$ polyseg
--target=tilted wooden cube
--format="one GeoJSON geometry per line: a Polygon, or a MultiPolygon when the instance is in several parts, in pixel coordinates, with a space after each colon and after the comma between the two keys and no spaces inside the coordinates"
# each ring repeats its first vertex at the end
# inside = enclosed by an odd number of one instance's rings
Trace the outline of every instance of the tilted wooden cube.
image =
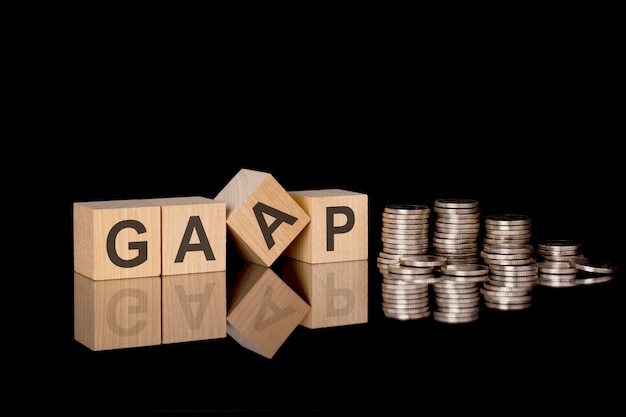
{"type": "Polygon", "coordinates": [[[220,271],[226,271],[226,241],[227,237],[226,220],[226,206],[224,202],[218,202],[208,198],[199,196],[177,197],[148,199],[148,203],[161,207],[161,239],[162,275],[185,274],[220,271]]]}
{"type": "Polygon", "coordinates": [[[226,292],[226,271],[221,271],[201,273],[162,276],[162,343],[166,344],[193,341],[223,338],[227,337],[226,328],[227,297],[226,292]]]}
{"type": "Polygon", "coordinates": [[[311,306],[310,311],[305,315],[300,324],[308,328],[322,328],[367,323],[368,319],[368,260],[362,260],[313,264],[288,258],[283,260],[283,280],[311,306]]]}
{"type": "Polygon", "coordinates": [[[161,276],[107,280],[94,280],[84,275],[74,272],[74,336],[77,341],[95,351],[156,345],[161,344],[161,276]]]}
{"type": "Polygon", "coordinates": [[[313,190],[290,191],[289,195],[303,208],[310,218],[310,222],[288,247],[284,252],[284,256],[311,263],[320,263],[368,259],[368,243],[369,209],[368,194],[339,189],[320,189],[313,190]]]}
{"type": "Polygon", "coordinates": [[[227,333],[242,346],[266,358],[272,358],[308,312],[311,307],[270,268],[250,262],[246,262],[228,291],[227,333]]]}
{"type": "Polygon", "coordinates": [[[73,237],[74,271],[96,280],[101,280],[157,276],[161,275],[161,208],[147,201],[139,199],[116,200],[73,203],[73,237]]]}
{"type": "Polygon", "coordinates": [[[264,172],[247,169],[241,169],[214,198],[215,201],[222,201],[226,203],[227,213],[227,229],[240,255],[244,260],[268,267],[272,265],[288,246],[298,235],[310,221],[309,216],[302,208],[276,180],[271,174],[264,172]]]}
{"type": "Polygon", "coordinates": [[[74,203],[74,270],[93,279],[117,279],[150,276],[221,271],[226,270],[226,204],[201,196],[118,200],[74,203]]]}

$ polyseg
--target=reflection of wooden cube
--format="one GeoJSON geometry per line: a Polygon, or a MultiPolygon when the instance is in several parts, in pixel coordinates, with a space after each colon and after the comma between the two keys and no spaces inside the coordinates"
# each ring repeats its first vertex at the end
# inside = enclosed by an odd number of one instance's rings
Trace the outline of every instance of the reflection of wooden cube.
{"type": "Polygon", "coordinates": [[[227,333],[241,345],[267,358],[272,358],[279,348],[298,325],[304,316],[311,307],[281,279],[272,269],[254,263],[246,262],[233,284],[229,289],[229,295],[227,319],[227,333]]]}
{"type": "Polygon", "coordinates": [[[311,308],[300,324],[308,328],[317,328],[339,326],[364,323],[368,322],[368,261],[364,260],[313,264],[286,258],[283,262],[283,280],[307,302],[311,308]]]}
{"type": "Polygon", "coordinates": [[[134,199],[73,203],[74,271],[96,280],[157,276],[161,274],[161,209],[148,201],[134,199]]]}
{"type": "Polygon", "coordinates": [[[227,227],[238,251],[242,258],[248,261],[269,267],[302,230],[310,220],[309,216],[276,180],[268,173],[246,169],[241,169],[215,197],[215,201],[225,201],[227,211],[227,227]]]}
{"type": "Polygon", "coordinates": [[[76,272],[74,272],[74,339],[94,351],[156,345],[161,344],[161,278],[157,276],[137,278],[105,280],[94,280],[76,272]]]}
{"type": "Polygon", "coordinates": [[[284,255],[291,258],[311,263],[319,263],[368,259],[368,195],[339,189],[322,189],[316,190],[290,191],[290,196],[303,208],[310,218],[310,222],[285,251],[284,255]]]}
{"type": "Polygon", "coordinates": [[[172,343],[220,338],[226,338],[226,271],[203,273],[170,275],[162,277],[162,343],[172,343]]]}
{"type": "Polygon", "coordinates": [[[158,198],[146,200],[147,202],[161,207],[162,275],[198,273],[203,272],[226,271],[226,208],[225,203],[198,196],[184,197],[158,198]]]}

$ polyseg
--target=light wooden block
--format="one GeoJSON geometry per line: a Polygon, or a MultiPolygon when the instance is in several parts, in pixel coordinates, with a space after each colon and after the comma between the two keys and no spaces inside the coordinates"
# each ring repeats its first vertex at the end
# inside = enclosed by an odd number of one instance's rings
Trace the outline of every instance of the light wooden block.
{"type": "Polygon", "coordinates": [[[166,344],[193,341],[223,338],[227,337],[226,328],[227,296],[226,291],[226,271],[171,275],[162,277],[162,343],[166,344]]]}
{"type": "Polygon", "coordinates": [[[227,333],[242,346],[267,358],[272,358],[308,312],[311,307],[270,268],[250,262],[245,262],[236,279],[229,289],[229,294],[227,320],[227,333]]]}
{"type": "Polygon", "coordinates": [[[284,252],[284,256],[311,263],[322,263],[368,259],[368,246],[369,208],[368,195],[361,193],[338,189],[320,189],[313,190],[290,191],[289,195],[299,204],[310,217],[310,222],[288,247],[284,252]]]}
{"type": "Polygon", "coordinates": [[[73,235],[74,271],[96,280],[101,280],[157,276],[161,274],[161,209],[146,200],[128,199],[130,200],[116,200],[73,203],[73,235]]]}
{"type": "Polygon", "coordinates": [[[148,203],[161,207],[161,243],[162,275],[187,274],[206,272],[226,271],[226,241],[227,237],[226,220],[226,206],[224,202],[218,202],[208,198],[199,196],[177,197],[148,199],[148,203]]]}
{"type": "Polygon", "coordinates": [[[161,277],[151,277],[105,280],[94,280],[75,271],[74,276],[74,332],[75,340],[95,351],[127,348],[157,345],[161,343],[161,277]]]}
{"type": "Polygon", "coordinates": [[[241,169],[214,198],[217,201],[222,201],[226,203],[227,215],[227,229],[241,257],[245,260],[267,267],[271,266],[310,221],[309,216],[277,181],[271,174],[264,172],[247,169],[241,169]]]}
{"type": "Polygon", "coordinates": [[[363,260],[313,264],[292,259],[284,259],[282,279],[310,305],[310,310],[303,318],[300,324],[308,328],[317,328],[332,327],[368,323],[368,260],[363,260]]]}

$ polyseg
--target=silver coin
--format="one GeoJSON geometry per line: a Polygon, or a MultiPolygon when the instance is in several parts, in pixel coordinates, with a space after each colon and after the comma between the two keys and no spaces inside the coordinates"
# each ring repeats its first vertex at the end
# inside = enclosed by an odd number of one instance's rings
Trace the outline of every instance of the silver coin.
{"type": "Polygon", "coordinates": [[[609,274],[604,274],[580,276],[580,273],[575,280],[574,283],[578,285],[589,285],[601,283],[610,281],[615,278],[615,275],[609,274]]]}
{"type": "Polygon", "coordinates": [[[480,296],[480,285],[474,283],[473,288],[449,289],[451,288],[439,288],[437,289],[433,288],[433,294],[437,297],[448,299],[469,299],[480,296]]]}
{"type": "Polygon", "coordinates": [[[429,298],[425,298],[420,300],[382,300],[382,307],[387,310],[399,310],[401,309],[406,310],[421,311],[429,309],[429,298]]]}
{"type": "Polygon", "coordinates": [[[484,276],[489,274],[489,266],[480,264],[457,264],[455,265],[445,265],[441,267],[441,272],[446,275],[458,277],[477,276],[484,276]]]}
{"type": "Polygon", "coordinates": [[[428,249],[428,243],[410,244],[397,244],[383,243],[381,248],[385,251],[411,250],[412,251],[426,249],[428,249]]]}
{"type": "Polygon", "coordinates": [[[481,218],[482,214],[480,211],[468,210],[448,210],[438,209],[435,214],[435,220],[440,222],[447,223],[469,223],[473,224],[480,223],[481,218]]]}
{"type": "Polygon", "coordinates": [[[449,323],[466,323],[476,321],[479,317],[479,313],[469,314],[471,315],[449,313],[438,311],[433,311],[433,317],[436,321],[440,322],[449,323]]]}
{"type": "Polygon", "coordinates": [[[555,281],[564,282],[572,282],[577,278],[578,274],[576,273],[559,274],[543,273],[539,273],[537,278],[541,281],[549,281],[553,282],[555,281]]]}
{"type": "Polygon", "coordinates": [[[393,205],[388,205],[383,208],[384,212],[394,214],[412,214],[416,212],[423,213],[427,213],[431,211],[430,207],[426,205],[412,204],[391,204],[393,205]]]}
{"type": "Polygon", "coordinates": [[[388,272],[393,275],[396,274],[413,275],[431,274],[436,271],[434,267],[425,267],[407,266],[406,264],[398,263],[399,264],[389,265],[388,272]]]}
{"type": "Polygon", "coordinates": [[[487,293],[482,295],[485,301],[497,303],[518,304],[523,304],[530,303],[532,296],[530,295],[517,296],[517,295],[512,296],[492,293],[487,293]]]}
{"type": "Polygon", "coordinates": [[[479,201],[475,199],[461,198],[437,198],[434,202],[434,207],[447,208],[474,208],[479,206],[479,201]]]}
{"type": "Polygon", "coordinates": [[[494,245],[488,244],[483,244],[483,251],[490,254],[524,254],[531,255],[534,250],[533,245],[529,244],[518,245],[516,244],[509,244],[504,243],[494,245]]]}
{"type": "Polygon", "coordinates": [[[481,225],[479,221],[469,222],[464,222],[448,223],[437,220],[434,224],[434,229],[442,232],[451,231],[466,232],[464,231],[480,232],[481,228],[481,225]]]}
{"type": "Polygon", "coordinates": [[[576,274],[577,270],[571,263],[565,262],[557,262],[543,261],[538,263],[538,268],[540,273],[551,274],[576,274]]]}
{"type": "Polygon", "coordinates": [[[521,265],[490,265],[489,267],[492,274],[494,271],[501,272],[514,272],[527,271],[538,272],[538,262],[533,262],[533,263],[521,265]]]}
{"type": "Polygon", "coordinates": [[[484,244],[497,245],[503,244],[516,245],[524,245],[529,243],[529,238],[525,238],[521,239],[515,238],[499,239],[497,238],[483,237],[482,241],[484,244]]]}
{"type": "Polygon", "coordinates": [[[396,312],[388,311],[383,309],[383,314],[384,312],[385,317],[392,319],[404,321],[420,319],[429,317],[431,314],[430,310],[425,311],[416,313],[396,312]]]}
{"type": "Polygon", "coordinates": [[[399,261],[400,265],[416,267],[439,267],[445,265],[446,261],[446,257],[428,254],[424,254],[422,255],[418,255],[401,257],[399,261]]]}
{"type": "Polygon", "coordinates": [[[577,283],[573,280],[562,280],[564,281],[559,280],[539,279],[538,284],[538,285],[546,287],[560,288],[567,287],[573,287],[577,286],[577,283]]]}
{"type": "Polygon", "coordinates": [[[428,285],[424,284],[410,283],[403,280],[394,279],[392,280],[388,280],[384,279],[381,283],[381,289],[384,291],[392,291],[396,290],[409,291],[415,292],[416,291],[422,291],[427,292],[429,288],[428,285]]]}
{"type": "MultiPolygon", "coordinates": [[[[437,283],[433,285],[434,292],[438,295],[444,296],[447,294],[457,295],[458,294],[475,294],[479,292],[480,288],[474,283],[465,283],[468,285],[464,286],[457,285],[455,286],[438,286],[437,283]]],[[[448,280],[441,280],[444,281],[450,281],[448,280]]]]}
{"type": "Polygon", "coordinates": [[[537,261],[532,257],[531,258],[517,259],[502,259],[484,258],[486,264],[487,262],[491,268],[492,265],[509,266],[516,266],[529,265],[534,263],[537,261]]]}
{"type": "Polygon", "coordinates": [[[412,308],[392,307],[387,307],[383,308],[383,310],[391,313],[399,313],[418,314],[423,313],[430,310],[429,306],[425,306],[421,307],[412,308]]]}
{"type": "Polygon", "coordinates": [[[581,248],[581,243],[566,239],[554,239],[550,240],[545,240],[537,244],[537,248],[539,251],[554,252],[564,251],[571,252],[580,252],[581,248]]]}
{"type": "Polygon", "coordinates": [[[494,225],[496,226],[501,224],[516,225],[527,225],[531,223],[531,219],[529,215],[510,213],[506,213],[502,214],[494,214],[486,216],[484,222],[487,225],[494,225]]]}
{"type": "MultiPolygon", "coordinates": [[[[496,270],[491,267],[496,265],[490,265],[490,274],[496,277],[521,277],[536,276],[539,270],[522,270],[524,269],[516,270],[496,270]]],[[[525,265],[520,265],[523,266],[525,265]]]]}
{"type": "Polygon", "coordinates": [[[433,285],[434,289],[440,291],[448,290],[465,291],[470,291],[476,289],[476,284],[468,282],[459,282],[451,278],[445,278],[438,282],[433,285]]]}
{"type": "MultiPolygon", "coordinates": [[[[436,205],[433,209],[437,217],[441,215],[470,215],[479,214],[480,212],[478,207],[474,208],[450,208],[436,207],[436,205]]],[[[472,216],[475,218],[480,217],[479,215],[477,216],[472,216]]]]}
{"type": "Polygon", "coordinates": [[[575,268],[582,271],[594,273],[605,274],[612,274],[617,271],[617,267],[611,263],[605,260],[583,257],[576,258],[570,259],[569,263],[575,268]]]}
{"type": "Polygon", "coordinates": [[[486,307],[491,309],[506,310],[521,310],[526,309],[531,307],[531,303],[502,303],[496,302],[486,301],[482,304],[486,307]]]}
{"type": "Polygon", "coordinates": [[[511,260],[526,259],[530,259],[534,260],[529,254],[525,252],[517,253],[500,253],[488,252],[483,250],[480,252],[480,256],[485,259],[494,260],[511,260]]]}
{"type": "Polygon", "coordinates": [[[480,309],[480,304],[472,306],[436,306],[436,311],[444,313],[454,313],[462,315],[473,314],[479,313],[480,309]]]}
{"type": "Polygon", "coordinates": [[[475,306],[480,303],[480,294],[475,297],[470,299],[454,299],[437,297],[433,298],[437,306],[459,307],[464,307],[475,306]]]}
{"type": "Polygon", "coordinates": [[[511,287],[507,290],[501,288],[506,288],[508,287],[493,286],[493,285],[488,288],[481,288],[480,290],[482,295],[492,297],[498,297],[503,296],[508,297],[523,296],[528,295],[529,292],[527,288],[511,287]],[[496,290],[492,289],[494,288],[499,288],[496,290]]]}

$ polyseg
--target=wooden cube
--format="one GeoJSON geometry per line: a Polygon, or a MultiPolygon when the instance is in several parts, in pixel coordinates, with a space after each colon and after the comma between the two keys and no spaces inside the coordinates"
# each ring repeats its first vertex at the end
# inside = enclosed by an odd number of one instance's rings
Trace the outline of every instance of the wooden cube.
{"type": "Polygon", "coordinates": [[[220,271],[226,271],[226,241],[227,237],[226,222],[226,206],[224,202],[218,202],[208,198],[199,196],[177,197],[148,199],[148,203],[161,207],[161,275],[186,274],[220,271]]]}
{"type": "Polygon", "coordinates": [[[362,260],[368,259],[368,229],[369,221],[368,198],[367,194],[338,189],[322,189],[316,190],[289,191],[289,195],[301,206],[310,217],[310,221],[303,231],[297,236],[284,252],[284,256],[311,263],[322,263],[343,261],[362,260]]]}
{"type": "Polygon", "coordinates": [[[226,338],[226,310],[227,306],[226,285],[226,271],[221,271],[213,272],[171,275],[162,277],[162,340],[163,344],[222,338],[226,338]]]}
{"type": "Polygon", "coordinates": [[[270,268],[250,262],[245,262],[236,279],[229,289],[227,321],[227,333],[242,346],[266,358],[272,358],[308,312],[311,307],[270,268]]]}
{"type": "Polygon", "coordinates": [[[240,255],[244,260],[268,267],[272,265],[276,260],[309,222],[310,218],[307,214],[275,179],[271,174],[248,169],[241,169],[214,198],[217,201],[222,201],[226,203],[227,215],[227,229],[240,255]]]}
{"type": "Polygon", "coordinates": [[[149,277],[107,280],[94,280],[84,275],[74,272],[74,334],[75,340],[95,351],[157,345],[161,343],[161,277],[149,277]]]}
{"type": "Polygon", "coordinates": [[[308,328],[322,328],[367,323],[368,319],[368,260],[362,260],[313,264],[292,259],[284,259],[282,279],[310,305],[310,310],[303,318],[300,324],[308,328]]]}
{"type": "Polygon", "coordinates": [[[73,203],[73,235],[74,271],[96,280],[101,280],[157,276],[161,274],[161,208],[146,200],[128,199],[130,200],[116,200],[73,203]]]}

